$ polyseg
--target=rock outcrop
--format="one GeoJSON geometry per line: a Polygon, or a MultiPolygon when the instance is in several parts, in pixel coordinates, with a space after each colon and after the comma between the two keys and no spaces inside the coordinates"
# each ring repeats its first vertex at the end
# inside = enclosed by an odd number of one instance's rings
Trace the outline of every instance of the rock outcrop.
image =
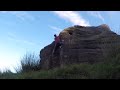
{"type": "Polygon", "coordinates": [[[105,57],[110,53],[111,47],[115,47],[113,46],[118,45],[120,46],[119,41],[120,43],[120,36],[110,30],[109,26],[105,25],[107,24],[102,24],[102,25],[94,27],[95,26],[91,26],[87,27],[77,25],[75,26],[64,29],[59,35],[62,40],[64,40],[62,48],[57,51],[55,55],[52,55],[52,53],[54,46],[54,41],[49,45],[43,48],[40,52],[40,57],[41,61],[40,64],[42,69],[50,69],[56,67],[61,67],[67,64],[84,63],[93,63],[102,62],[104,58],[105,57]]]}

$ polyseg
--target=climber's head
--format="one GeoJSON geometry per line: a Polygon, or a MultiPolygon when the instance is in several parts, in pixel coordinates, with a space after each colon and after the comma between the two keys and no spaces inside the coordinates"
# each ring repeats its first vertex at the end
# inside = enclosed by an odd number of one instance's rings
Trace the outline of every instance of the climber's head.
{"type": "Polygon", "coordinates": [[[56,33],[55,35],[54,33],[54,37],[57,37],[56,33]]]}

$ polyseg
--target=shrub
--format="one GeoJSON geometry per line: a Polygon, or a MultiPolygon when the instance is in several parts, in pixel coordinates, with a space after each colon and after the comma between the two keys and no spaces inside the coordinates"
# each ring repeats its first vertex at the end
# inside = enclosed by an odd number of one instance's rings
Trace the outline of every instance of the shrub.
{"type": "Polygon", "coordinates": [[[40,70],[40,61],[35,54],[25,54],[21,60],[21,63],[20,61],[21,65],[20,72],[22,72],[35,71],[40,70]]]}

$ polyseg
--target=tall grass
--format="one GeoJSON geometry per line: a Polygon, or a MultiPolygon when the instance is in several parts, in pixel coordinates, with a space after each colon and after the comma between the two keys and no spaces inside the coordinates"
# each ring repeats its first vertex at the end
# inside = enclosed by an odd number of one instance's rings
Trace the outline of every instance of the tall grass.
{"type": "MultiPolygon", "coordinates": [[[[37,65],[33,65],[26,63],[24,61],[24,66],[26,65],[25,69],[23,66],[21,72],[19,73],[14,74],[12,73],[8,70],[6,70],[6,71],[2,73],[1,71],[0,76],[0,78],[5,79],[120,79],[120,54],[117,54],[119,55],[115,55],[117,56],[115,57],[110,58],[110,57],[104,62],[93,64],[83,63],[79,64],[67,65],[61,68],[56,68],[49,70],[39,70],[39,68],[34,70],[35,69],[32,69],[37,65]],[[26,71],[26,66],[27,67],[30,67],[28,68],[27,69],[26,71]],[[34,67],[32,68],[32,66],[34,67]]],[[[24,59],[27,60],[29,59],[24,59]]]]}
{"type": "Polygon", "coordinates": [[[19,70],[17,69],[16,68],[17,72],[24,72],[35,71],[40,70],[40,61],[38,57],[33,53],[33,54],[28,53],[26,54],[25,54],[21,60],[20,65],[21,63],[19,70]]]}
{"type": "Polygon", "coordinates": [[[4,71],[0,71],[0,79],[13,79],[13,75],[15,75],[10,71],[12,70],[6,69],[2,70],[4,71]]]}
{"type": "Polygon", "coordinates": [[[110,42],[107,42],[108,40],[103,39],[101,43],[103,43],[101,47],[103,48],[104,56],[107,56],[104,59],[104,61],[100,63],[91,64],[87,63],[75,64],[71,65],[67,65],[61,68],[56,68],[49,70],[41,70],[40,65],[40,60],[34,53],[32,54],[27,53],[22,57],[19,68],[16,68],[17,73],[15,74],[14,74],[9,70],[6,69],[4,72],[0,72],[0,78],[5,79],[12,79],[10,78],[17,79],[120,79],[120,48],[119,39],[117,43],[112,42],[116,40],[116,38],[110,38],[112,39],[108,41],[110,42]]]}

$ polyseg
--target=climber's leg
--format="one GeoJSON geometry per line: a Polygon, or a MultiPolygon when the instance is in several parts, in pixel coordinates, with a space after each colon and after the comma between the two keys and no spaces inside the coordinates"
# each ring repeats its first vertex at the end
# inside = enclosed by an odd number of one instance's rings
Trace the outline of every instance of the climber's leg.
{"type": "Polygon", "coordinates": [[[57,50],[58,48],[58,43],[57,43],[54,50],[54,55],[57,50]]]}
{"type": "Polygon", "coordinates": [[[62,48],[62,44],[60,42],[59,47],[60,48],[62,48]]]}

